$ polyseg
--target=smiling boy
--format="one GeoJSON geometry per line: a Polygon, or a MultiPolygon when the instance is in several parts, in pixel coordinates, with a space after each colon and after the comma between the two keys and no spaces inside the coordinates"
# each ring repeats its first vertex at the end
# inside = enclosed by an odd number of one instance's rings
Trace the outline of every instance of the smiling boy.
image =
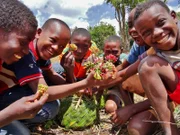
{"type": "MultiPolygon", "coordinates": [[[[23,4],[19,1],[15,0],[0,0],[0,36],[0,51],[1,49],[0,56],[0,72],[1,70],[0,76],[2,77],[4,70],[2,67],[2,63],[11,64],[18,61],[25,55],[29,53],[28,43],[34,38],[37,27],[37,22],[35,17],[31,11],[23,4]]],[[[36,100],[37,95],[27,96],[29,97],[24,97],[11,104],[7,107],[1,110],[0,113],[0,127],[2,127],[0,130],[0,134],[5,134],[5,132],[8,134],[21,135],[26,134],[30,134],[28,130],[22,124],[17,121],[13,120],[26,119],[33,118],[47,100],[48,96],[46,93],[43,97],[38,100],[36,100]]],[[[11,82],[11,79],[2,78],[4,79],[0,80],[0,93],[2,89],[8,86],[6,85],[2,85],[2,82],[7,82],[5,83],[11,82]]],[[[0,103],[5,105],[5,103],[1,101],[0,103]]]]}
{"type": "Polygon", "coordinates": [[[179,133],[176,125],[170,123],[174,123],[173,115],[169,108],[169,98],[175,102],[180,103],[180,81],[179,83],[180,73],[179,67],[180,59],[180,49],[179,51],[180,46],[179,23],[176,17],[175,12],[170,12],[170,11],[166,4],[161,1],[157,0],[154,0],[138,5],[135,15],[135,27],[138,32],[146,43],[151,46],[156,50],[156,55],[150,56],[141,61],[139,69],[140,78],[147,96],[151,102],[153,107],[157,112],[159,118],[166,135],[178,135],[179,133]]]}

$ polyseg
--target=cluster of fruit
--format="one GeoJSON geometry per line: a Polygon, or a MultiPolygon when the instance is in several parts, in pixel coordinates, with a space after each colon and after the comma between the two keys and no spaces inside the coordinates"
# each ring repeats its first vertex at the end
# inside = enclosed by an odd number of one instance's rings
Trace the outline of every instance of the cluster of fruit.
{"type": "Polygon", "coordinates": [[[88,61],[84,63],[84,67],[85,67],[87,71],[86,72],[87,74],[93,71],[95,72],[94,74],[94,78],[98,80],[104,80],[102,79],[113,78],[113,80],[116,76],[117,71],[116,68],[113,63],[116,59],[115,60],[115,55],[114,57],[112,56],[107,56],[104,61],[102,58],[97,57],[93,62],[89,61],[88,61]]]}
{"type": "Polygon", "coordinates": [[[47,91],[48,87],[48,86],[43,84],[38,84],[38,92],[41,94],[39,95],[40,97],[47,91]]]}
{"type": "Polygon", "coordinates": [[[69,50],[72,51],[76,51],[77,50],[77,46],[74,44],[69,44],[69,50]]]}

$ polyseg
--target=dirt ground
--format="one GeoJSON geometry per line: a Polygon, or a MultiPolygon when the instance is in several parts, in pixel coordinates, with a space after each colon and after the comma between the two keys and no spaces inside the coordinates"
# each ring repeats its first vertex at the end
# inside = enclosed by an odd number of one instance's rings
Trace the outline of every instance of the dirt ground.
{"type": "MultiPolygon", "coordinates": [[[[126,130],[127,125],[125,124],[121,126],[116,126],[116,127],[111,123],[109,115],[106,114],[103,108],[99,111],[100,115],[100,119],[99,124],[93,126],[89,128],[87,128],[81,131],[67,130],[63,127],[59,125],[56,123],[50,123],[51,127],[48,129],[44,127],[48,125],[47,123],[43,125],[39,125],[31,127],[30,126],[31,131],[31,135],[128,135],[127,128],[126,130]]],[[[159,127],[155,133],[152,135],[163,135],[163,133],[160,127],[159,127]]],[[[136,95],[135,98],[137,103],[138,102],[143,100],[145,99],[141,97],[136,95]]]]}
{"type": "Polygon", "coordinates": [[[126,125],[121,126],[117,127],[113,127],[113,126],[108,116],[104,111],[104,109],[103,109],[101,110],[100,111],[100,123],[91,127],[81,131],[67,130],[60,126],[55,125],[55,126],[48,129],[43,128],[43,125],[39,126],[40,127],[35,127],[31,129],[32,131],[31,135],[126,135],[128,134],[126,129],[126,125]]]}

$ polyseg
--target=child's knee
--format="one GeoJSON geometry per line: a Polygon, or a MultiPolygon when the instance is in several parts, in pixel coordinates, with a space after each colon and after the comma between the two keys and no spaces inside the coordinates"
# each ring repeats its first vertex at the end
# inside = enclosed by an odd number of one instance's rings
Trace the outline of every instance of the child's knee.
{"type": "Polygon", "coordinates": [[[157,59],[153,57],[147,57],[145,60],[141,61],[140,66],[139,64],[138,70],[139,76],[149,76],[150,72],[151,74],[155,68],[151,68],[154,66],[152,66],[154,63],[154,59],[157,59]]]}
{"type": "Polygon", "coordinates": [[[52,119],[58,114],[60,106],[60,101],[58,100],[54,100],[56,101],[49,102],[44,105],[42,109],[43,111],[43,113],[42,113],[45,118],[46,116],[47,121],[48,119],[52,119]]]}
{"type": "Polygon", "coordinates": [[[158,65],[167,65],[168,63],[168,62],[157,56],[150,56],[146,58],[147,59],[142,60],[138,68],[138,73],[141,75],[147,75],[147,73],[151,73],[152,72],[157,71],[157,70],[160,66],[158,65]]]}
{"type": "Polygon", "coordinates": [[[48,106],[49,112],[49,119],[53,119],[58,113],[60,108],[60,101],[59,100],[55,100],[54,102],[53,100],[51,104],[49,108],[48,106]]]}

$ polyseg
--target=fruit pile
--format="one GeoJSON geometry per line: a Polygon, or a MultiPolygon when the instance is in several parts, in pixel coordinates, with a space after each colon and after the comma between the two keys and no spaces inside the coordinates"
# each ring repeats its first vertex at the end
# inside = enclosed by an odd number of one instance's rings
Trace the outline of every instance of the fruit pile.
{"type": "Polygon", "coordinates": [[[113,63],[117,60],[115,56],[109,56],[108,54],[107,58],[106,56],[104,61],[102,58],[97,57],[95,60],[96,61],[90,62],[92,61],[88,61],[84,63],[84,67],[85,67],[87,71],[85,72],[88,74],[93,71],[95,72],[94,74],[94,78],[98,80],[104,80],[102,79],[113,78],[113,80],[116,76],[117,71],[116,68],[113,63]]]}
{"type": "Polygon", "coordinates": [[[38,84],[38,92],[40,93],[39,98],[47,91],[48,87],[47,85],[42,84],[38,84]]]}

